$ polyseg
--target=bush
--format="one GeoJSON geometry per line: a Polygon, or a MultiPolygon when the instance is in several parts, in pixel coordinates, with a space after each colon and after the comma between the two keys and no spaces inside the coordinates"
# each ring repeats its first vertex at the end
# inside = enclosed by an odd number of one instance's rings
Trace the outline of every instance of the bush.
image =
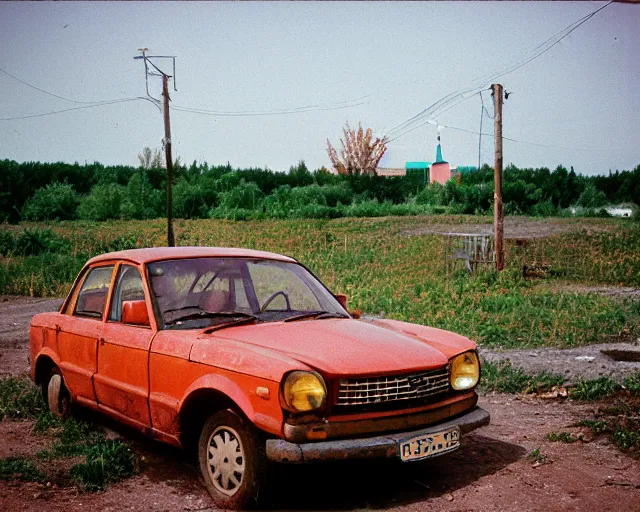
{"type": "Polygon", "coordinates": [[[223,210],[243,209],[257,211],[262,209],[264,195],[258,186],[254,183],[241,180],[238,185],[226,192],[219,193],[219,208],[223,210]]]}
{"type": "Polygon", "coordinates": [[[173,213],[176,218],[190,219],[206,217],[206,213],[213,204],[211,200],[211,194],[209,194],[209,199],[210,203],[208,204],[206,191],[203,185],[196,183],[191,183],[185,179],[181,179],[173,188],[172,193],[173,213]]]}
{"type": "Polygon", "coordinates": [[[15,254],[22,256],[34,256],[43,253],[61,253],[68,252],[69,248],[69,244],[67,240],[58,236],[54,232],[49,229],[24,229],[18,236],[15,243],[15,254]]]}
{"type": "Polygon", "coordinates": [[[580,195],[577,202],[581,206],[587,208],[599,208],[607,204],[607,198],[605,193],[601,191],[597,190],[596,186],[592,183],[588,183],[585,187],[583,191],[580,195]]]}
{"type": "Polygon", "coordinates": [[[15,239],[11,231],[7,229],[0,229],[0,255],[5,256],[9,255],[14,252],[16,243],[15,239]]]}
{"type": "Polygon", "coordinates": [[[82,199],[77,211],[78,217],[83,220],[101,221],[120,218],[121,204],[127,188],[115,183],[106,183],[94,186],[91,190],[90,194],[82,199]]]}
{"type": "Polygon", "coordinates": [[[416,204],[423,204],[434,205],[440,206],[444,204],[444,187],[439,183],[435,182],[424,188],[415,198],[416,204]]]}
{"type": "Polygon", "coordinates": [[[77,194],[71,185],[66,183],[52,183],[37,190],[32,197],[27,200],[22,211],[22,217],[26,220],[36,221],[47,220],[65,220],[75,218],[76,210],[78,203],[78,198],[77,194]]]}
{"type": "Polygon", "coordinates": [[[154,189],[146,172],[141,170],[132,175],[127,185],[121,207],[121,214],[124,219],[147,219],[160,217],[163,213],[164,193],[159,190],[154,189]]]}

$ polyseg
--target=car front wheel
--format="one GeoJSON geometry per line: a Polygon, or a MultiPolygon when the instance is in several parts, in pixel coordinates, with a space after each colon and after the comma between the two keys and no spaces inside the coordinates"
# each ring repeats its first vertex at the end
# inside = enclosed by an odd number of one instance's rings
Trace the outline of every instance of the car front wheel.
{"type": "Polygon", "coordinates": [[[258,430],[244,418],[229,410],[214,413],[206,422],[202,430],[199,441],[199,459],[200,467],[206,486],[216,505],[224,509],[241,509],[256,501],[266,485],[267,466],[264,442],[258,430]]]}

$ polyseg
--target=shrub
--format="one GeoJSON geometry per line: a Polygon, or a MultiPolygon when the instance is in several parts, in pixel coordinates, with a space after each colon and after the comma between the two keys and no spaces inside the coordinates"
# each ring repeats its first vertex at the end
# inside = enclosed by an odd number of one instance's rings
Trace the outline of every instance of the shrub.
{"type": "Polygon", "coordinates": [[[59,220],[74,219],[78,202],[78,198],[77,194],[71,185],[67,183],[52,183],[37,190],[32,197],[27,200],[22,210],[22,215],[24,219],[33,221],[48,220],[59,220]]]}
{"type": "Polygon", "coordinates": [[[439,183],[435,182],[424,188],[415,198],[416,203],[419,204],[437,205],[440,206],[444,204],[444,187],[439,183]]]}
{"type": "Polygon", "coordinates": [[[583,191],[580,195],[577,202],[577,204],[586,208],[599,208],[607,204],[607,199],[606,194],[602,191],[597,190],[596,186],[592,183],[588,183],[585,187],[583,191]]]}
{"type": "Polygon", "coordinates": [[[264,194],[255,183],[242,181],[235,187],[226,192],[221,192],[219,196],[219,206],[222,210],[243,209],[256,211],[262,208],[264,194]]]}
{"type": "Polygon", "coordinates": [[[24,229],[18,236],[15,243],[15,254],[23,256],[32,256],[44,253],[61,253],[68,252],[69,248],[69,244],[67,240],[58,236],[54,232],[49,229],[24,229]]]}
{"type": "Polygon", "coordinates": [[[90,194],[82,199],[78,208],[78,217],[83,220],[101,221],[120,218],[121,204],[126,191],[125,187],[114,183],[106,183],[94,186],[91,190],[90,194]]]}
{"type": "Polygon", "coordinates": [[[206,192],[202,184],[195,183],[191,183],[185,179],[181,179],[173,188],[172,193],[173,213],[176,218],[190,219],[191,218],[201,218],[205,217],[208,210],[214,204],[208,204],[206,192]]]}
{"type": "Polygon", "coordinates": [[[0,255],[6,256],[14,252],[16,243],[15,239],[11,231],[7,229],[0,229],[0,255]]]}
{"type": "Polygon", "coordinates": [[[154,189],[146,172],[141,170],[132,175],[127,185],[121,207],[121,214],[124,219],[141,219],[156,218],[162,215],[164,202],[163,200],[164,194],[159,190],[154,189]]]}

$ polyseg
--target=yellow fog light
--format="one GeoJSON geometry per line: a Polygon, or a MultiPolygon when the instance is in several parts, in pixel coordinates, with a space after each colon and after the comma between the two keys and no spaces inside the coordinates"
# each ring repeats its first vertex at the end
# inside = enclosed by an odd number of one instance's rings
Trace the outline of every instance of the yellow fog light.
{"type": "Polygon", "coordinates": [[[473,388],[478,383],[479,377],[479,362],[476,352],[466,352],[455,357],[451,361],[451,385],[454,390],[465,390],[473,388]]]}
{"type": "Polygon", "coordinates": [[[309,411],[320,408],[323,404],[326,397],[326,388],[322,377],[318,374],[313,372],[295,371],[288,375],[283,385],[282,392],[283,406],[287,409],[294,412],[302,412],[309,411]]]}

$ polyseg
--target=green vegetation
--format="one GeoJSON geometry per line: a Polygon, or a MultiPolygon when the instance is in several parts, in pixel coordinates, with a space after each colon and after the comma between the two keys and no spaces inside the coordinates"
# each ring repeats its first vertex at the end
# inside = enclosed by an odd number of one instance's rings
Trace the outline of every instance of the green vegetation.
{"type": "Polygon", "coordinates": [[[536,448],[527,454],[527,458],[528,460],[540,465],[545,464],[549,462],[548,456],[541,452],[540,448],[536,448]]]}
{"type": "Polygon", "coordinates": [[[599,400],[614,394],[620,389],[620,385],[606,376],[595,380],[587,380],[579,381],[572,390],[571,397],[578,400],[589,401],[599,400]]]}
{"type": "MultiPolygon", "coordinates": [[[[426,187],[422,170],[409,170],[407,176],[388,178],[358,174],[336,175],[323,168],[311,172],[302,160],[286,173],[262,169],[233,169],[230,165],[216,166],[195,162],[188,167],[177,161],[174,167],[174,215],[178,218],[218,218],[238,220],[274,218],[285,219],[305,218],[374,217],[390,215],[428,215],[438,213],[486,214],[491,212],[493,201],[493,170],[487,166],[478,169],[467,169],[460,174],[461,183],[451,179],[444,187],[437,184],[426,187]]],[[[116,219],[150,219],[165,215],[166,175],[157,156],[141,159],[142,167],[104,166],[98,163],[82,165],[78,164],[0,161],[0,216],[0,221],[79,219],[93,221],[116,219]]],[[[582,176],[561,166],[552,171],[548,169],[521,169],[509,165],[504,172],[503,198],[506,214],[545,216],[566,215],[570,206],[578,207],[582,216],[608,216],[602,208],[605,204],[640,203],[640,165],[634,169],[601,176],[582,176]]]]}
{"type": "Polygon", "coordinates": [[[91,446],[86,453],[86,462],[73,466],[70,473],[81,486],[90,491],[103,489],[108,483],[117,482],[130,476],[135,473],[135,460],[129,448],[119,440],[103,440],[91,446]]]}
{"type": "MultiPolygon", "coordinates": [[[[449,230],[446,225],[486,223],[491,219],[472,216],[444,216],[440,217],[394,217],[371,219],[229,221],[223,220],[178,220],[174,226],[178,245],[209,245],[253,248],[287,254],[298,259],[310,268],[334,291],[348,294],[350,307],[372,314],[460,332],[488,347],[514,347],[548,345],[562,347],[626,338],[640,334],[640,301],[625,301],[593,293],[573,293],[557,288],[568,283],[608,283],[640,286],[640,227],[623,220],[581,219],[576,234],[566,234],[531,240],[527,248],[527,261],[546,263],[556,270],[543,280],[522,279],[523,249],[510,242],[507,246],[507,269],[498,275],[489,268],[470,276],[463,270],[445,271],[443,237],[436,235],[415,236],[410,233],[443,223],[439,230],[449,230]]],[[[79,221],[5,227],[5,243],[15,246],[21,239],[21,253],[17,250],[0,260],[0,293],[39,296],[64,296],[87,259],[97,254],[135,247],[161,246],[165,244],[166,224],[161,220],[144,221],[84,222],[79,221]]],[[[576,220],[548,220],[549,227],[572,228],[576,220]]]]}
{"type": "Polygon", "coordinates": [[[47,477],[43,472],[39,470],[29,458],[20,456],[14,456],[3,459],[0,459],[0,480],[15,480],[45,483],[47,477]]]}
{"type": "Polygon", "coordinates": [[[551,442],[561,442],[570,444],[578,441],[579,439],[575,434],[566,432],[551,432],[544,437],[551,442]]]}
{"type": "Polygon", "coordinates": [[[12,377],[0,378],[0,420],[7,418],[33,418],[44,412],[45,406],[40,390],[33,385],[30,380],[12,377]]]}
{"type": "Polygon", "coordinates": [[[528,375],[520,368],[513,368],[509,361],[497,363],[483,362],[482,366],[481,389],[485,391],[495,391],[509,393],[520,393],[543,392],[548,390],[555,386],[560,386],[564,380],[563,376],[543,372],[537,375],[528,375]]]}
{"type": "Polygon", "coordinates": [[[42,483],[53,482],[63,486],[72,481],[82,488],[91,491],[103,489],[108,483],[115,482],[133,475],[137,467],[137,457],[124,442],[118,439],[107,439],[101,428],[90,423],[72,418],[62,421],[46,411],[40,392],[28,379],[12,378],[0,378],[0,420],[10,417],[36,420],[33,427],[33,432],[53,439],[51,447],[38,452],[34,458],[21,456],[0,459],[0,480],[13,480],[32,481],[42,483]],[[82,459],[67,470],[60,460],[71,457],[82,459]]]}

